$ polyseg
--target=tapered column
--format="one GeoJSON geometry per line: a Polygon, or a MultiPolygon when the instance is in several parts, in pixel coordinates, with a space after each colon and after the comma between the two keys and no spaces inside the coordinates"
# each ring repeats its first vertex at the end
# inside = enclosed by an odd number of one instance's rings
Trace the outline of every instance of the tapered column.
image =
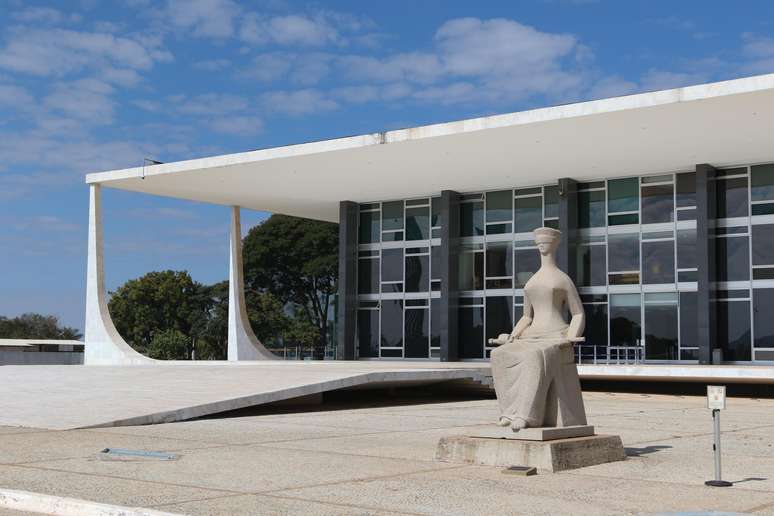
{"type": "Polygon", "coordinates": [[[244,282],[240,210],[239,206],[232,206],[232,212],[230,238],[229,295],[228,320],[228,361],[261,360],[277,359],[277,357],[265,348],[255,335],[250,325],[247,314],[244,290],[244,282]]]}
{"type": "Polygon", "coordinates": [[[337,359],[352,360],[356,358],[357,284],[358,237],[358,205],[350,201],[342,201],[340,205],[339,228],[339,261],[337,323],[337,359]]]}
{"type": "Polygon", "coordinates": [[[152,363],[157,362],[142,355],[129,346],[116,330],[109,313],[104,278],[104,247],[101,202],[101,185],[91,183],[90,190],[87,266],[85,329],[84,336],[85,346],[84,365],[111,365],[152,363]]]}
{"type": "Polygon", "coordinates": [[[440,212],[441,222],[440,275],[441,283],[440,312],[441,321],[437,321],[440,329],[440,361],[459,361],[458,296],[460,228],[460,211],[459,202],[460,196],[457,192],[446,190],[441,192],[441,208],[440,212]]]}
{"type": "Polygon", "coordinates": [[[715,242],[712,233],[712,228],[716,215],[716,193],[715,170],[711,165],[705,164],[696,165],[696,201],[697,211],[696,244],[697,272],[698,287],[697,294],[697,339],[700,364],[712,364],[712,349],[717,346],[714,305],[711,301],[712,293],[712,284],[715,280],[716,263],[715,242]]]}
{"type": "Polygon", "coordinates": [[[566,273],[573,281],[577,281],[576,260],[575,254],[578,223],[578,204],[577,181],[569,178],[563,178],[558,180],[559,196],[559,229],[562,233],[562,238],[556,255],[558,267],[566,273]]]}

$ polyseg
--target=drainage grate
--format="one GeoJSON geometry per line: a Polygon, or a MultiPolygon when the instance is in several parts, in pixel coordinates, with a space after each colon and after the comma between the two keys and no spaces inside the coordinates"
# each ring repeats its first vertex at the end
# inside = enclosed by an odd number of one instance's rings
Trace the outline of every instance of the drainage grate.
{"type": "Polygon", "coordinates": [[[178,455],[169,453],[153,451],[137,450],[114,448],[105,448],[100,453],[107,457],[125,457],[138,458],[162,460],[177,460],[178,455]]]}

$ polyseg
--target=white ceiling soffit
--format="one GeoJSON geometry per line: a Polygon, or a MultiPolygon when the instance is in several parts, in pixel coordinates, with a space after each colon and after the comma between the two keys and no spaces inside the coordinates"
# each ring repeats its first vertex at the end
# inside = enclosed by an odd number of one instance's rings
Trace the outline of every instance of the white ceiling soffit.
{"type": "Polygon", "coordinates": [[[136,168],[89,174],[85,181],[109,187],[151,194],[338,222],[338,203],[343,200],[362,202],[437,195],[445,189],[467,192],[547,184],[565,176],[580,180],[692,170],[700,162],[717,166],[774,161],[774,74],[748,78],[393,131],[136,168]]]}

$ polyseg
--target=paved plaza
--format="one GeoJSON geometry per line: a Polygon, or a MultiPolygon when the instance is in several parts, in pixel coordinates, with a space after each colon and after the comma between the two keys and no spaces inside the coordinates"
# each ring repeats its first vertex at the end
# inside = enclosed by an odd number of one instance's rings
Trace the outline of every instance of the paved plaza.
{"type": "Polygon", "coordinates": [[[21,490],[113,504],[189,514],[659,514],[682,511],[707,511],[774,514],[774,400],[731,398],[723,415],[724,477],[735,484],[730,488],[707,488],[702,483],[712,476],[711,417],[703,397],[586,392],[584,396],[590,420],[599,433],[620,434],[630,457],[625,461],[554,474],[520,477],[504,475],[499,468],[442,463],[433,459],[439,437],[464,433],[476,426],[492,422],[497,414],[495,399],[425,399],[380,401],[389,397],[383,390],[371,396],[335,401],[313,408],[260,409],[227,417],[157,425],[59,431],[0,426],[0,488],[21,490]],[[169,461],[144,458],[107,458],[98,452],[105,447],[172,452],[179,458],[169,461]]]}

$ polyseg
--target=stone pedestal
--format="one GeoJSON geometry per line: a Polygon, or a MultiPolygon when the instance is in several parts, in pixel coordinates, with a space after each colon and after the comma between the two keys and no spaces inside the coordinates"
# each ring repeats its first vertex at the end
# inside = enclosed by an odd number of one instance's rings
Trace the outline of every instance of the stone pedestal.
{"type": "MultiPolygon", "coordinates": [[[[443,437],[438,444],[436,458],[442,461],[504,467],[517,466],[532,466],[542,471],[553,472],[590,466],[625,459],[625,452],[620,437],[611,435],[589,435],[582,437],[560,438],[548,440],[535,440],[521,439],[505,434],[509,437],[499,436],[495,437],[457,436],[443,437]]],[[[492,434],[498,433],[498,429],[492,429],[492,434]]]]}
{"type": "Polygon", "coordinates": [[[485,427],[470,433],[468,437],[516,440],[539,441],[545,441],[578,437],[586,437],[594,435],[594,426],[590,425],[573,425],[575,426],[557,427],[549,427],[527,428],[518,431],[514,431],[509,427],[485,427]]]}

